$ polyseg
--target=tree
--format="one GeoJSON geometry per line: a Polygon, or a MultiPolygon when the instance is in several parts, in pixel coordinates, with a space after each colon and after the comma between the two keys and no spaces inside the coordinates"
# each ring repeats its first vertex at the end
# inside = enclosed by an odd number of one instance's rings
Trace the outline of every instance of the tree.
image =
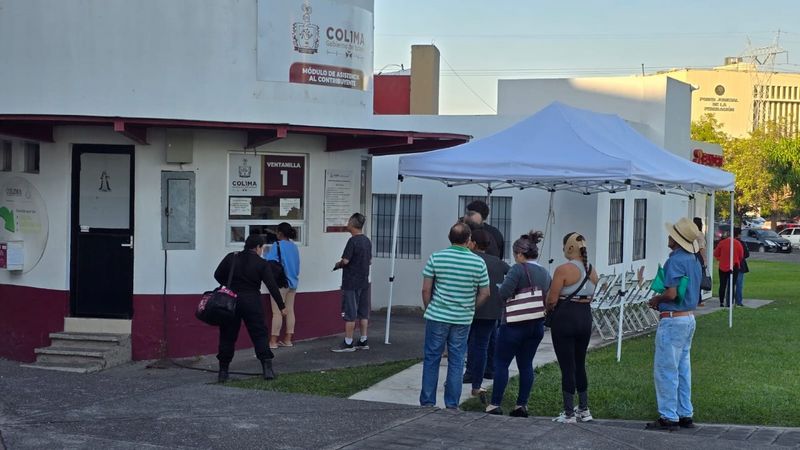
{"type": "MultiPolygon", "coordinates": [[[[712,114],[706,114],[691,126],[692,139],[719,144],[723,148],[724,164],[722,168],[736,175],[735,188],[736,201],[734,215],[740,218],[747,212],[756,210],[771,217],[774,228],[778,216],[795,213],[800,205],[800,137],[791,133],[785,123],[768,123],[752,132],[745,138],[732,138],[720,130],[722,125],[712,114]]],[[[730,196],[726,193],[717,194],[716,208],[720,217],[729,217],[730,196]]]]}

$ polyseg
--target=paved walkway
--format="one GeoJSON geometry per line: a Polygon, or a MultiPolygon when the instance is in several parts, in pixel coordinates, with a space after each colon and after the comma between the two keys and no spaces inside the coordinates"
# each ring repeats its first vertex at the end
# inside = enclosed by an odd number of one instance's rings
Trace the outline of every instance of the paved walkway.
{"type": "Polygon", "coordinates": [[[552,448],[635,449],[695,449],[712,450],[800,448],[800,429],[726,426],[706,426],[672,433],[644,431],[641,422],[610,422],[569,425],[556,424],[545,418],[522,419],[468,412],[457,412],[412,406],[240,389],[209,383],[207,374],[181,369],[146,369],[144,364],[133,364],[94,374],[70,374],[22,368],[16,363],[0,360],[0,449],[80,448],[129,449],[195,448],[348,449],[552,448]]]}
{"type": "MultiPolygon", "coordinates": [[[[373,386],[350,397],[351,399],[413,405],[419,405],[419,393],[422,376],[422,363],[419,363],[373,386]]],[[[546,331],[544,338],[540,344],[534,360],[534,366],[538,367],[556,361],[550,333],[546,331]]],[[[437,406],[444,408],[443,398],[444,392],[444,382],[447,371],[447,361],[444,357],[441,362],[437,395],[437,406]]],[[[719,310],[718,301],[713,298],[706,301],[707,306],[696,311],[696,315],[705,315],[719,310]]],[[[608,345],[615,345],[616,341],[603,340],[595,333],[590,342],[590,349],[608,345]]],[[[745,307],[756,308],[772,302],[767,300],[745,300],[745,307]]],[[[464,384],[462,390],[461,403],[470,397],[471,386],[464,384]]],[[[516,362],[512,362],[510,369],[510,376],[517,376],[516,362]]],[[[483,388],[491,388],[492,380],[484,380],[483,388]]],[[[624,343],[622,357],[624,358],[624,343]]]]}

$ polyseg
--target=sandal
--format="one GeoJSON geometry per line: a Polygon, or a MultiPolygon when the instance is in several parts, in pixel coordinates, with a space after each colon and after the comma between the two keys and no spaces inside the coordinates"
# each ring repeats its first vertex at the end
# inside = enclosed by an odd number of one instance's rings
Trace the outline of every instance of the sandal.
{"type": "Polygon", "coordinates": [[[278,344],[278,346],[283,347],[293,347],[293,343],[291,342],[286,343],[282,341],[279,341],[278,344]]]}

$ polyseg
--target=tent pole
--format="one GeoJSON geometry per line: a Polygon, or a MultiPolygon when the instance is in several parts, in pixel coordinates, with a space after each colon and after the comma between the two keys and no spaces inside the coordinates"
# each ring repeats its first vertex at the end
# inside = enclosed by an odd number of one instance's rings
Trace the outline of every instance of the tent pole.
{"type": "MultiPolygon", "coordinates": [[[[623,265],[622,281],[620,294],[620,302],[618,322],[618,333],[616,355],[617,362],[621,362],[621,357],[623,334],[623,326],[624,316],[625,300],[627,292],[626,272],[623,265]]],[[[628,181],[625,199],[626,204],[630,204],[630,198],[631,186],[630,181],[628,181]]]]}
{"type": "Polygon", "coordinates": [[[549,206],[546,226],[545,231],[547,233],[548,245],[548,273],[551,269],[552,263],[554,259],[552,256],[552,246],[553,240],[552,235],[555,221],[554,212],[554,201],[555,189],[550,190],[549,202],[549,206]]]}
{"type": "Polygon", "coordinates": [[[734,198],[735,192],[731,190],[730,211],[730,244],[729,267],[731,271],[731,275],[729,277],[729,284],[727,292],[727,296],[730,298],[729,305],[729,328],[732,328],[733,324],[734,295],[733,288],[735,280],[733,279],[734,257],[734,238],[735,240],[734,231],[734,198]]]}
{"type": "Polygon", "coordinates": [[[706,199],[707,202],[706,207],[706,235],[705,240],[706,242],[704,259],[705,259],[707,268],[710,264],[712,270],[709,270],[709,275],[711,276],[712,282],[715,278],[715,274],[713,274],[713,262],[714,234],[714,223],[715,195],[713,192],[712,194],[708,195],[706,199]]]}
{"type": "Polygon", "coordinates": [[[390,344],[390,329],[393,295],[393,291],[398,236],[401,190],[403,178],[402,174],[398,176],[395,205],[391,252],[390,259],[389,295],[386,316],[385,337],[384,344],[390,344]]]}

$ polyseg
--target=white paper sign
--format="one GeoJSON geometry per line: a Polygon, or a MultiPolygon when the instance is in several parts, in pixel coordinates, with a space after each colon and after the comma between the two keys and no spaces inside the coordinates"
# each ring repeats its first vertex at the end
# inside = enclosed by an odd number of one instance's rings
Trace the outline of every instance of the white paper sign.
{"type": "Polygon", "coordinates": [[[300,209],[300,198],[281,198],[280,200],[279,207],[280,211],[279,212],[280,216],[286,216],[290,213],[292,209],[300,209]]]}
{"type": "Polygon", "coordinates": [[[350,216],[354,213],[353,186],[353,171],[349,170],[326,170],[325,189],[324,218],[325,232],[339,232],[346,231],[347,222],[350,216]]]}
{"type": "Polygon", "coordinates": [[[262,181],[261,177],[262,161],[262,156],[249,154],[229,154],[229,176],[228,195],[245,196],[262,196],[262,181]]]}
{"type": "Polygon", "coordinates": [[[252,213],[252,203],[250,198],[243,198],[234,197],[230,198],[229,213],[230,216],[250,216],[252,213]]]}

